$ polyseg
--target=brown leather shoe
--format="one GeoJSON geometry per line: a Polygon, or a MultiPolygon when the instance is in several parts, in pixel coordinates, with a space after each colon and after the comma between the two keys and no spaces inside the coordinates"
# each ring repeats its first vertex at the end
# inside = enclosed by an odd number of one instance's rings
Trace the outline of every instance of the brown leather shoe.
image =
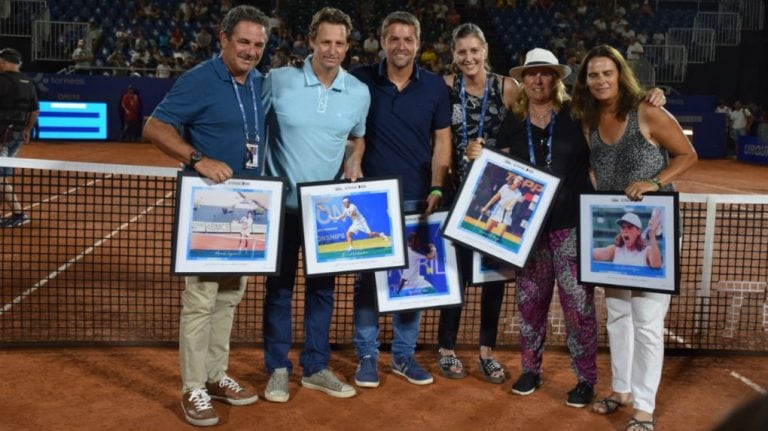
{"type": "Polygon", "coordinates": [[[258,395],[253,391],[243,388],[232,378],[226,376],[218,382],[207,382],[206,387],[211,398],[228,403],[232,405],[239,406],[249,405],[258,401],[258,395]]]}
{"type": "Polygon", "coordinates": [[[219,418],[211,403],[211,399],[205,389],[197,389],[183,394],[181,404],[186,419],[190,424],[198,426],[210,426],[215,425],[219,422],[219,418]]]}

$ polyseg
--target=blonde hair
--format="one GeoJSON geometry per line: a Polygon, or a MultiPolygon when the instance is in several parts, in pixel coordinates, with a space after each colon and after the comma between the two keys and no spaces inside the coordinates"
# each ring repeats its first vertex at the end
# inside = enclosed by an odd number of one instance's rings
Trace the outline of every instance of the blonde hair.
{"type": "MultiPolygon", "coordinates": [[[[555,113],[558,113],[564,104],[570,100],[570,99],[565,86],[556,71],[552,70],[553,75],[553,79],[555,79],[554,87],[552,91],[551,97],[553,104],[553,109],[555,113]]],[[[523,87],[520,91],[517,92],[517,96],[512,106],[511,111],[518,119],[523,120],[528,116],[529,99],[523,87]]],[[[522,76],[525,77],[525,71],[522,76]]]]}
{"type": "MultiPolygon", "coordinates": [[[[477,38],[481,43],[481,44],[488,55],[488,44],[481,28],[475,24],[467,22],[469,23],[464,23],[455,28],[452,33],[451,50],[454,51],[457,40],[473,36],[477,38]]],[[[454,58],[449,69],[451,73],[458,75],[460,74],[460,70],[454,58]]],[[[487,54],[484,63],[484,68],[486,72],[490,72],[491,68],[488,56],[487,54]]]]}

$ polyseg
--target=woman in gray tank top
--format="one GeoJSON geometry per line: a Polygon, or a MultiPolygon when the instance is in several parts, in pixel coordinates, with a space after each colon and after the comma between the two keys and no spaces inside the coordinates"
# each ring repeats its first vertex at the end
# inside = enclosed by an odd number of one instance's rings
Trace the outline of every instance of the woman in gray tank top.
{"type": "MultiPolygon", "coordinates": [[[[676,120],[665,110],[642,102],[644,94],[631,69],[618,51],[606,44],[590,49],[583,61],[574,87],[572,107],[574,115],[581,120],[586,138],[591,148],[591,160],[596,190],[623,193],[631,200],[640,201],[645,193],[673,189],[672,182],[696,162],[697,156],[676,120]]],[[[670,295],[643,291],[606,288],[607,327],[612,363],[612,393],[594,404],[592,410],[600,414],[612,413],[622,406],[632,404],[634,412],[626,428],[631,431],[652,431],[655,425],[654,412],[656,394],[660,380],[664,351],[664,320],[670,300],[670,295]]]]}

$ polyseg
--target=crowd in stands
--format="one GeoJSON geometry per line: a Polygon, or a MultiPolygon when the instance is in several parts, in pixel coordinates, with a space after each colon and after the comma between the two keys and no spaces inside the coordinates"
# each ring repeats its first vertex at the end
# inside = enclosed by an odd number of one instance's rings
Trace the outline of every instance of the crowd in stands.
{"type": "MultiPolygon", "coordinates": [[[[345,66],[349,69],[383,59],[377,25],[382,17],[393,10],[402,9],[414,13],[422,23],[422,48],[417,60],[427,68],[439,74],[449,73],[451,61],[451,32],[461,22],[472,21],[481,25],[496,43],[491,40],[491,55],[502,56],[496,67],[512,67],[523,64],[525,52],[535,47],[544,47],[556,54],[561,62],[576,70],[586,52],[594,45],[607,44],[618,48],[630,62],[642,60],[647,45],[663,45],[668,27],[692,25],[695,10],[654,10],[651,0],[631,0],[627,2],[604,0],[471,0],[457,4],[450,0],[387,0],[376,2],[357,0],[337,0],[332,3],[352,16],[355,25],[345,66]]],[[[131,76],[174,77],[219,52],[218,36],[220,20],[233,5],[231,0],[121,0],[113,3],[106,3],[92,11],[87,32],[72,43],[71,56],[75,73],[131,76]]],[[[283,0],[272,2],[271,29],[267,48],[259,69],[263,72],[289,64],[296,59],[303,59],[310,51],[306,37],[309,14],[321,5],[317,1],[283,0]]],[[[76,9],[54,7],[53,19],[82,21],[76,9]]]]}
{"type": "MultiPolygon", "coordinates": [[[[376,23],[386,13],[397,8],[412,11],[423,22],[421,63],[437,73],[445,73],[450,64],[450,32],[462,21],[470,20],[492,24],[499,35],[506,55],[513,57],[510,66],[521,64],[521,55],[536,46],[545,47],[556,53],[563,62],[577,64],[588,48],[600,43],[621,47],[630,59],[643,55],[643,44],[664,42],[663,31],[648,24],[653,14],[649,0],[631,0],[628,7],[614,7],[614,1],[558,0],[477,0],[465,2],[460,8],[450,0],[422,0],[388,1],[378,4],[356,0],[342,0],[339,6],[359,21],[351,42],[349,61],[363,65],[381,59],[376,23]]],[[[198,64],[218,51],[218,35],[220,19],[232,7],[231,0],[122,0],[109,6],[105,3],[92,11],[52,6],[52,20],[84,21],[83,16],[88,16],[89,28],[81,38],[71,41],[71,56],[74,68],[78,73],[171,77],[198,64]]],[[[285,65],[293,58],[303,58],[309,51],[304,32],[308,19],[300,10],[312,10],[313,5],[293,0],[276,1],[272,16],[273,24],[265,57],[259,68],[263,71],[285,65]]]]}
{"type": "MultiPolygon", "coordinates": [[[[206,59],[219,50],[217,42],[221,17],[232,7],[230,0],[215,1],[211,0],[123,0],[118,2],[103,2],[93,10],[84,9],[80,11],[72,5],[62,1],[51,6],[51,15],[53,20],[88,22],[88,30],[78,39],[70,42],[73,46],[70,51],[76,73],[124,76],[155,76],[161,78],[173,77],[206,59]]],[[[67,43],[64,39],[58,43],[67,43]]]]}

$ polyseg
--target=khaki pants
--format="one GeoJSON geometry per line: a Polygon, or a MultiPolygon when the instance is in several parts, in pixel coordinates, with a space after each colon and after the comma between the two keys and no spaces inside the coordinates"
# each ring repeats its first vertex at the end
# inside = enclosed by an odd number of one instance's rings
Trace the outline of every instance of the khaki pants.
{"type": "Polygon", "coordinates": [[[206,381],[218,381],[224,377],[228,366],[229,344],[235,309],[236,305],[240,302],[244,294],[248,277],[185,277],[186,288],[182,294],[182,309],[180,321],[179,342],[182,385],[182,393],[197,389],[204,388],[206,381]]]}

